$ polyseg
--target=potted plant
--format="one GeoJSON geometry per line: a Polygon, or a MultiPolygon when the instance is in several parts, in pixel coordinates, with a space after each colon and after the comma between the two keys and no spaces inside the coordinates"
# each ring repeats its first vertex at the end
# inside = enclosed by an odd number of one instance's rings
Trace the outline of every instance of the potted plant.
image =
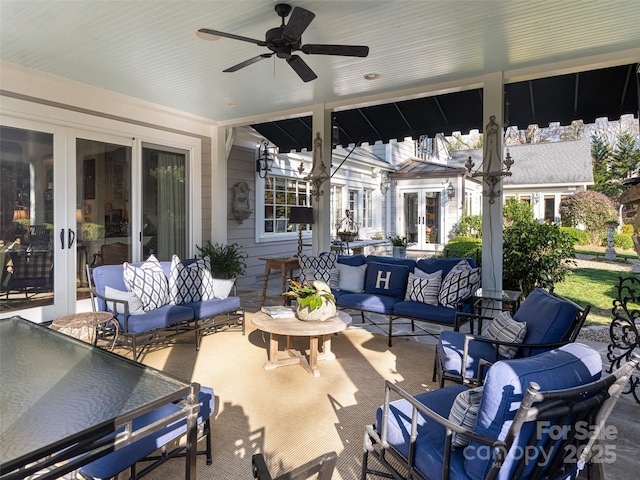
{"type": "Polygon", "coordinates": [[[406,237],[395,236],[387,237],[391,243],[393,247],[393,257],[406,258],[406,250],[408,243],[406,237]]]}
{"type": "Polygon", "coordinates": [[[210,262],[212,276],[218,278],[229,279],[244,275],[246,271],[246,263],[247,253],[240,250],[243,248],[236,243],[227,245],[217,243],[213,246],[209,240],[203,248],[196,245],[202,258],[208,258],[210,262]]]}
{"type": "Polygon", "coordinates": [[[336,315],[336,310],[335,299],[328,284],[322,280],[316,280],[309,284],[305,282],[302,284],[293,280],[289,280],[289,290],[281,295],[296,298],[297,306],[296,314],[298,319],[306,321],[323,321],[336,315]]]}
{"type": "Polygon", "coordinates": [[[356,240],[358,236],[358,232],[354,231],[340,231],[339,230],[338,235],[341,241],[346,242],[352,242],[356,240]]]}

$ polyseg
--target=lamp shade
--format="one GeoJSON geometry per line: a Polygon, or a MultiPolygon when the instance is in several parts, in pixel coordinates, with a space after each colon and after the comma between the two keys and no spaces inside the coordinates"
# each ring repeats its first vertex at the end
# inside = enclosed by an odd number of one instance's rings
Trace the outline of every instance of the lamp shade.
{"type": "Polygon", "coordinates": [[[289,224],[314,224],[313,211],[313,207],[291,207],[290,210],[289,224]]]}

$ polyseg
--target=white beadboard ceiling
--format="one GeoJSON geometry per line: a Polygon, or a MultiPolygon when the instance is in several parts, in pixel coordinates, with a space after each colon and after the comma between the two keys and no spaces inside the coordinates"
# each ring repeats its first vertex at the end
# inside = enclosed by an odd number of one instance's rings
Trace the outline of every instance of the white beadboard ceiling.
{"type": "Polygon", "coordinates": [[[4,61],[95,86],[228,124],[237,119],[247,119],[275,112],[285,112],[323,103],[339,108],[429,90],[430,85],[444,85],[502,70],[514,74],[535,75],[536,70],[588,64],[591,58],[604,58],[640,48],[640,1],[595,0],[563,1],[307,0],[290,1],[290,5],[304,7],[317,15],[302,37],[303,43],[322,43],[368,45],[371,51],[366,59],[300,54],[319,78],[304,84],[284,60],[272,57],[233,73],[223,73],[224,69],[269,50],[265,47],[225,38],[214,41],[202,41],[193,33],[202,26],[262,40],[266,31],[281,24],[273,8],[278,1],[252,0],[171,1],[120,1],[78,0],[22,1],[0,0],[0,58],[4,61]],[[362,78],[365,73],[380,73],[381,79],[371,82],[362,78]]]}

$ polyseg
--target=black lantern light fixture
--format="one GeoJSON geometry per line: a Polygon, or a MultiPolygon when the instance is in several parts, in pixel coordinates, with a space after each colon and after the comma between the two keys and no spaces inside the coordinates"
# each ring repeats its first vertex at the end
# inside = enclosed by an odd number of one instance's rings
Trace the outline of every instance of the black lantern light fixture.
{"type": "Polygon", "coordinates": [[[447,187],[446,188],[446,192],[449,200],[453,199],[455,196],[455,188],[452,184],[450,180],[449,183],[447,187]]]}
{"type": "Polygon", "coordinates": [[[300,256],[302,252],[302,225],[308,224],[310,225],[314,223],[313,208],[309,207],[302,206],[300,207],[290,207],[290,214],[288,220],[289,224],[298,224],[298,256],[300,256]]]}
{"type": "Polygon", "coordinates": [[[266,139],[261,142],[261,144],[259,147],[258,157],[256,161],[256,170],[260,178],[265,178],[272,169],[275,158],[275,153],[271,147],[269,147],[269,143],[266,139]]]}

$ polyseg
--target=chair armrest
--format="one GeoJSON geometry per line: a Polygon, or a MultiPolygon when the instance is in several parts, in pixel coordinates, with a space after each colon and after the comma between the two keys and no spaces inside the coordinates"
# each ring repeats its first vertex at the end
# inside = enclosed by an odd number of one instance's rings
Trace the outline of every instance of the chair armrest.
{"type": "Polygon", "coordinates": [[[100,264],[102,264],[102,254],[100,253],[94,253],[92,262],[90,266],[93,267],[97,266],[97,259],[100,258],[101,260],[100,264]]]}
{"type": "MultiPolygon", "coordinates": [[[[470,439],[495,448],[505,448],[506,444],[504,442],[472,431],[448,420],[418,401],[410,394],[398,386],[387,380],[385,383],[385,398],[383,406],[382,421],[382,430],[379,436],[371,425],[366,427],[367,434],[383,447],[388,449],[391,445],[387,442],[387,426],[392,392],[412,405],[412,420],[410,436],[412,445],[417,439],[417,420],[418,412],[426,416],[445,427],[446,432],[444,450],[446,459],[450,458],[452,436],[454,432],[462,435],[470,439]]],[[[447,471],[448,461],[445,461],[443,465],[442,478],[448,478],[447,471]]],[[[413,453],[415,449],[413,445],[409,447],[410,454],[409,463],[413,466],[413,453]]],[[[370,444],[365,434],[365,448],[368,450],[373,448],[373,444],[370,444]]]]}
{"type": "Polygon", "coordinates": [[[470,333],[474,335],[475,328],[474,326],[477,320],[478,326],[478,333],[482,333],[482,325],[485,320],[491,320],[494,318],[489,316],[459,311],[457,311],[455,315],[454,326],[454,331],[459,331],[460,326],[465,323],[469,322],[470,329],[470,333]]]}
{"type": "Polygon", "coordinates": [[[94,311],[99,311],[95,302],[96,298],[102,300],[103,306],[102,311],[108,311],[108,302],[113,304],[113,312],[114,316],[118,315],[116,305],[114,304],[122,304],[124,308],[124,312],[123,313],[124,317],[123,324],[123,332],[128,332],[128,320],[130,313],[128,301],[119,299],[110,298],[100,294],[93,288],[89,289],[91,295],[92,305],[94,311]]]}

